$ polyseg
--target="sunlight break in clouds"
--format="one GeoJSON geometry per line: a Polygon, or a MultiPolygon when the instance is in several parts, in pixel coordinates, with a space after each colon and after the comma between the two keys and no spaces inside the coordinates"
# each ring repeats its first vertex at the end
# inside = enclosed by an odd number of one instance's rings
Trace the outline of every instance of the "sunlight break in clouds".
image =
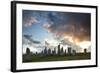
{"type": "Polygon", "coordinates": [[[46,38],[43,40],[49,43],[49,46],[56,46],[60,43],[52,37],[53,38],[46,38]]]}
{"type": "Polygon", "coordinates": [[[84,41],[77,44],[83,49],[86,48],[88,49],[90,47],[91,43],[90,41],[84,41]]]}

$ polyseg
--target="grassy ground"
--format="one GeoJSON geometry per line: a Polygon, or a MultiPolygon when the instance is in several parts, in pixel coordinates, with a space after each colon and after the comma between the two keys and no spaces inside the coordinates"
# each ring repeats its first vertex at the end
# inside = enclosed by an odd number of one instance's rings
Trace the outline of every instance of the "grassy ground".
{"type": "Polygon", "coordinates": [[[23,59],[23,62],[41,62],[54,61],[61,61],[74,60],[82,60],[91,59],[91,57],[90,53],[85,53],[87,54],[82,53],[78,53],[75,55],[65,55],[67,56],[63,55],[61,56],[55,55],[51,56],[53,55],[45,56],[32,56],[31,60],[27,60],[23,59]]]}

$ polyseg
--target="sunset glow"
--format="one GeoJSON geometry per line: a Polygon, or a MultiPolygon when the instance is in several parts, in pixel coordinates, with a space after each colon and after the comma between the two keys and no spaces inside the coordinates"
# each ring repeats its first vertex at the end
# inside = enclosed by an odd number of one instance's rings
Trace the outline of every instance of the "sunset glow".
{"type": "Polygon", "coordinates": [[[84,41],[77,44],[83,49],[86,48],[88,49],[91,44],[91,42],[89,41],[84,41]]]}

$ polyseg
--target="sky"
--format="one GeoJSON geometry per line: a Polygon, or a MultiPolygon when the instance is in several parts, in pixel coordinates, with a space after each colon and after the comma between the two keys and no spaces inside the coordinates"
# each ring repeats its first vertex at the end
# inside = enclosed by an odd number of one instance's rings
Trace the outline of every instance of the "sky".
{"type": "Polygon", "coordinates": [[[23,13],[22,22],[22,37],[27,39],[28,41],[26,41],[25,42],[23,38],[23,46],[24,45],[28,45],[27,44],[24,43],[26,42],[27,43],[29,40],[35,47],[33,48],[39,48],[40,46],[40,48],[46,45],[50,47],[51,48],[55,47],[59,44],[62,44],[64,46],[70,46],[74,47],[79,50],[83,48],[87,48],[91,46],[90,44],[91,38],[91,14],[89,13],[82,13],[68,12],[64,12],[48,11],[43,11],[27,10],[23,10],[22,15],[23,13]],[[34,45],[40,45],[39,46],[39,47],[37,46],[37,47],[34,45]]]}

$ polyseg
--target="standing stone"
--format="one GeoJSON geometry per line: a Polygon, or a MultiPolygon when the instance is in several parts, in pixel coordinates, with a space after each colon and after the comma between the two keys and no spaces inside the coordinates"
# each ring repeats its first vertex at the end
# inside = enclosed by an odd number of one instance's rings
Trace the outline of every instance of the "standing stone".
{"type": "Polygon", "coordinates": [[[72,55],[76,55],[76,50],[72,50],[72,55]]]}
{"type": "Polygon", "coordinates": [[[68,55],[71,55],[71,52],[72,48],[70,47],[68,47],[68,55]]]}

